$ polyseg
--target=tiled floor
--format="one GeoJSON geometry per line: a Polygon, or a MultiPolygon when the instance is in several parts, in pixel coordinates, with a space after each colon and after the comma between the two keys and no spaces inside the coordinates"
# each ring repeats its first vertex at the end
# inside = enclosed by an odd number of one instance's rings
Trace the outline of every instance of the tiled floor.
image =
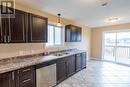
{"type": "Polygon", "coordinates": [[[85,69],[81,71],[64,81],[60,84],[57,86],[55,87],[130,87],[130,67],[119,65],[112,63],[107,62],[95,61],[89,61],[87,65],[89,66],[85,69]]]}

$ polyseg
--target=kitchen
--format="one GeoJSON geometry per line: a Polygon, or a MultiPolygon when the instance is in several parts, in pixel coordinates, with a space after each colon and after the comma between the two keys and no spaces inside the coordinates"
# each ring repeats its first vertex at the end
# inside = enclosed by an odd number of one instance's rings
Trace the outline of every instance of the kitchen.
{"type": "MultiPolygon", "coordinates": [[[[54,87],[52,86],[59,87],[87,87],[85,86],[92,87],[108,87],[106,86],[114,87],[118,87],[124,85],[128,86],[129,82],[124,84],[120,83],[124,81],[120,81],[114,84],[112,80],[109,77],[110,83],[100,83],[99,80],[97,84],[92,82],[96,82],[96,79],[91,82],[85,82],[85,80],[81,81],[86,83],[80,83],[80,80],[73,83],[74,80],[76,75],[80,74],[79,77],[85,76],[83,78],[88,80],[91,78],[86,77],[87,73],[92,74],[96,75],[96,71],[94,74],[94,70],[100,69],[100,61],[89,60],[91,59],[100,60],[101,56],[101,42],[100,37],[101,39],[102,32],[117,29],[121,30],[122,29],[130,29],[129,22],[124,24],[124,23],[112,25],[109,22],[107,26],[106,25],[95,27],[88,27],[87,24],[78,23],[75,18],[70,19],[65,17],[65,12],[61,7],[61,10],[54,12],[50,8],[42,9],[48,3],[52,4],[56,4],[56,2],[45,2],[42,0],[35,5],[35,1],[17,0],[16,1],[12,0],[1,0],[1,9],[0,32],[0,86],[3,87],[54,87]],[[11,15],[7,14],[3,15],[5,8],[8,14],[8,10],[13,12],[11,15]],[[13,5],[7,1],[11,1],[15,4],[13,5]],[[70,83],[69,82],[69,79],[73,79],[72,82],[70,83]],[[10,8],[10,6],[16,7],[14,9],[10,8]],[[95,66],[99,61],[99,65],[95,66]],[[72,86],[68,85],[68,84],[73,84],[72,86]],[[94,68],[93,72],[90,71],[94,68]],[[94,65],[90,65],[94,63],[94,65]],[[4,7],[7,6],[8,8],[4,7]],[[64,82],[68,81],[67,83],[64,82]]],[[[109,2],[101,2],[101,8],[106,8],[103,6],[109,6],[109,2]]],[[[119,67],[126,67],[129,71],[129,67],[117,65],[119,67]]],[[[65,4],[61,0],[59,3],[65,4]]],[[[113,20],[119,20],[116,18],[113,20]]],[[[93,78],[92,75],[89,77],[93,78]]],[[[105,65],[110,65],[106,63],[105,65]]],[[[123,2],[122,0],[119,2],[123,2]]],[[[128,0],[128,4],[130,3],[128,0]]],[[[59,0],[54,0],[57,1],[59,0]]]]}

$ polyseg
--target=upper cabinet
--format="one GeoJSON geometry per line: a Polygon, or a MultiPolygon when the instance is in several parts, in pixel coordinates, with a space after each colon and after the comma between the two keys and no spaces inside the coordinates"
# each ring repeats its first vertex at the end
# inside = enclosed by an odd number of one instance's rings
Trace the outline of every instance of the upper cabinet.
{"type": "Polygon", "coordinates": [[[81,41],[81,37],[82,29],[80,27],[72,25],[66,25],[65,28],[65,41],[68,42],[80,42],[81,41]]]}
{"type": "Polygon", "coordinates": [[[0,20],[0,43],[3,42],[3,34],[2,23],[1,18],[0,20]]]}
{"type": "Polygon", "coordinates": [[[3,43],[1,42],[8,43],[25,43],[27,39],[26,38],[26,34],[27,26],[26,21],[27,23],[27,15],[29,14],[22,11],[18,10],[15,9],[15,17],[13,18],[0,18],[1,21],[0,22],[1,38],[0,42],[3,43]]]}
{"type": "Polygon", "coordinates": [[[28,16],[30,17],[29,22],[29,42],[47,42],[47,28],[48,22],[47,24],[48,19],[37,15],[31,14],[28,16]]]}
{"type": "Polygon", "coordinates": [[[23,43],[27,42],[36,43],[47,42],[47,26],[48,20],[47,18],[32,14],[22,11],[18,10],[15,10],[15,18],[0,18],[0,43],[23,43]]]}
{"type": "Polygon", "coordinates": [[[7,28],[7,37],[8,43],[22,43],[26,42],[26,37],[27,23],[27,16],[28,14],[22,11],[16,10],[15,11],[15,18],[10,18],[9,21],[9,25],[6,25],[10,27],[7,28]]]}
{"type": "Polygon", "coordinates": [[[82,38],[82,29],[79,27],[77,27],[77,36],[76,41],[80,42],[82,38]]]}

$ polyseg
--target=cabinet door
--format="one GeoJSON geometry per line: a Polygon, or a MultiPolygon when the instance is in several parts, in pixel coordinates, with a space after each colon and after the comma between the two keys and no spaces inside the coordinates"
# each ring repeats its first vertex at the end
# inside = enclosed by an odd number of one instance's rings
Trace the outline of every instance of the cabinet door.
{"type": "Polygon", "coordinates": [[[30,13],[30,17],[29,24],[30,22],[29,33],[29,42],[47,42],[47,30],[48,26],[47,28],[47,22],[48,22],[47,18],[46,18],[39,16],[31,14],[30,13]]]}
{"type": "Polygon", "coordinates": [[[81,35],[82,32],[80,27],[77,27],[76,40],[78,42],[82,41],[81,40],[81,39],[82,35],[81,37],[82,33],[81,35]]]}
{"type": "Polygon", "coordinates": [[[63,59],[57,61],[57,83],[59,83],[67,78],[67,68],[66,61],[63,57],[63,59]]]}
{"type": "Polygon", "coordinates": [[[72,26],[71,29],[71,40],[72,42],[76,42],[77,36],[77,30],[75,26],[72,26]]]}
{"type": "Polygon", "coordinates": [[[76,72],[81,70],[82,68],[82,63],[81,65],[82,61],[81,63],[82,59],[82,58],[81,54],[76,54],[76,72]]]}
{"type": "Polygon", "coordinates": [[[14,87],[13,83],[15,82],[13,82],[12,73],[3,73],[5,74],[1,74],[0,77],[0,87],[14,87]]]}
{"type": "Polygon", "coordinates": [[[69,26],[65,26],[65,40],[66,42],[70,42],[71,40],[71,26],[67,25],[69,26]]]}
{"type": "Polygon", "coordinates": [[[23,12],[24,11],[15,10],[15,18],[10,18],[9,21],[9,25],[10,27],[6,30],[8,30],[7,33],[8,33],[7,36],[7,42],[10,43],[22,43],[26,42],[26,32],[27,26],[26,28],[27,22],[26,24],[27,20],[27,17],[26,19],[27,13],[23,12]]]}
{"type": "Polygon", "coordinates": [[[82,29],[80,27],[72,25],[66,25],[65,28],[65,41],[68,42],[77,42],[81,41],[81,39],[82,29]]]}
{"type": "Polygon", "coordinates": [[[1,37],[0,35],[1,39],[0,37],[0,42],[6,43],[7,42],[6,39],[7,41],[6,33],[6,29],[10,28],[9,27],[9,25],[8,18],[1,18],[0,21],[1,22],[0,25],[0,33],[1,37]]]}
{"type": "Polygon", "coordinates": [[[2,25],[2,21],[0,17],[0,43],[4,42],[3,41],[3,32],[2,25]]]}
{"type": "Polygon", "coordinates": [[[69,56],[67,62],[67,75],[68,77],[74,74],[75,72],[75,56],[69,56]]]}
{"type": "Polygon", "coordinates": [[[85,68],[86,68],[86,61],[87,63],[86,57],[86,53],[82,53],[82,69],[85,68]]]}

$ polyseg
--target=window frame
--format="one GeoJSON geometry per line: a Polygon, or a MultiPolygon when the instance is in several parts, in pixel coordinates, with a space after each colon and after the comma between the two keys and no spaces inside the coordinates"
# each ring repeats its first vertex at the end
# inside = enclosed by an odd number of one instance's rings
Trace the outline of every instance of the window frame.
{"type": "MultiPolygon", "coordinates": [[[[48,29],[49,29],[49,26],[53,26],[53,45],[48,44],[48,42],[46,44],[47,49],[48,47],[59,47],[64,45],[64,33],[63,32],[64,31],[64,27],[63,26],[58,26],[53,24],[48,24],[48,29]],[[61,35],[60,36],[61,36],[61,44],[58,45],[58,44],[55,44],[55,29],[56,27],[61,28],[61,33],[60,33],[61,35]]],[[[48,30],[49,31],[49,30],[48,30]]],[[[49,35],[49,34],[48,35],[49,35]]],[[[48,38],[49,39],[49,38],[48,38]]]]}

